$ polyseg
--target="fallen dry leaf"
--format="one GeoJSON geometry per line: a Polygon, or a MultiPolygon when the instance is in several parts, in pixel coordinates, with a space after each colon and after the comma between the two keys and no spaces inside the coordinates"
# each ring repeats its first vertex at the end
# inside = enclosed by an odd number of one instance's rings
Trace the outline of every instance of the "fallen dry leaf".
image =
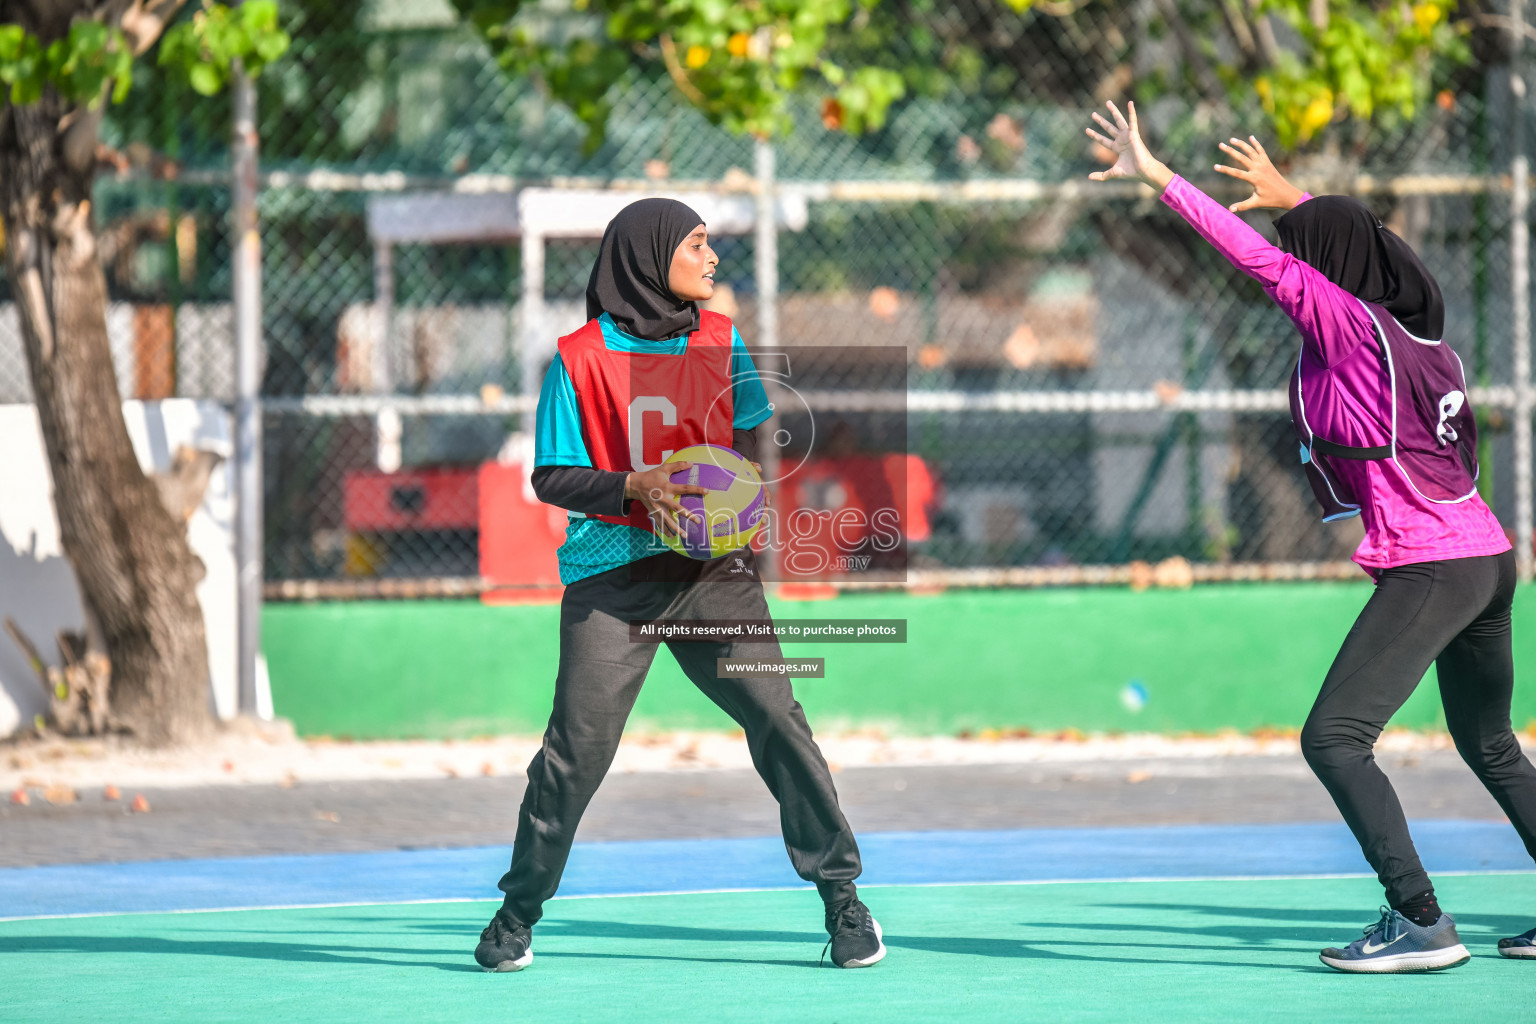
{"type": "Polygon", "coordinates": [[[1158,586],[1179,589],[1188,589],[1194,582],[1192,565],[1185,559],[1177,555],[1159,563],[1154,569],[1154,580],[1158,586]]]}
{"type": "Polygon", "coordinates": [[[843,123],[844,111],[843,105],[833,97],[828,97],[823,100],[821,111],[822,122],[828,131],[835,131],[840,129],[843,123]]]}
{"type": "Polygon", "coordinates": [[[893,288],[886,286],[880,286],[871,290],[868,299],[868,308],[873,315],[884,320],[893,320],[899,312],[901,304],[900,294],[893,288]]]}
{"type": "Polygon", "coordinates": [[[1160,403],[1166,406],[1170,406],[1177,402],[1185,389],[1180,383],[1168,380],[1159,380],[1154,385],[1153,389],[1160,403]]]}

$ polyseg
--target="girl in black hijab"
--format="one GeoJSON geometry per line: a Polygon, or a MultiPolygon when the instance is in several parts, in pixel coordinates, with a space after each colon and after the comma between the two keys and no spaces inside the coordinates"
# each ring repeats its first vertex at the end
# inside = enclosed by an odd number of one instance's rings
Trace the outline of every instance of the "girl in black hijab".
{"type": "Polygon", "coordinates": [[[607,226],[586,290],[588,320],[608,314],[619,329],[636,338],[657,342],[697,331],[701,321],[697,301],[678,297],[668,284],[675,252],[696,229],[704,227],[702,218],[684,203],[664,197],[637,201],[624,208],[607,226]]]}
{"type": "Polygon", "coordinates": [[[1444,304],[1438,283],[1409,245],[1398,235],[1385,227],[1361,200],[1345,196],[1321,196],[1305,201],[1274,221],[1279,237],[1279,247],[1314,267],[1335,284],[1360,299],[1383,306],[1413,335],[1427,341],[1441,341],[1444,327],[1444,304]]]}
{"type": "MultiPolygon", "coordinates": [[[[759,624],[772,621],[750,545],[711,561],[690,560],[668,548],[656,534],[675,530],[683,495],[706,493],[702,486],[674,484],[672,475],[691,466],[670,454],[699,443],[731,447],[750,461],[756,450],[755,430],[771,411],[748,352],[728,318],[698,307],[713,294],[716,258],[701,216],[675,199],[645,199],[625,207],[607,227],[587,288],[588,323],[563,339],[543,383],[536,418],[534,488],[540,499],[571,512],[566,541],[558,551],[561,583],[560,650],[553,709],[540,751],[531,762],[509,870],[499,882],[505,902],[482,934],[474,958],[487,971],[517,971],[531,963],[531,931],[558,885],[582,814],[607,771],[659,642],[631,635],[631,623],[713,620],[759,624]]],[[[720,658],[763,667],[784,662],[777,639],[730,639],[702,642],[667,640],[668,647],[688,678],[743,729],[754,765],[779,804],[785,845],[795,872],[818,887],[834,965],[868,967],[885,956],[880,929],[855,891],[862,864],[854,836],[841,812],[832,778],[786,675],[767,669],[724,677],[716,670],[720,658]]]]}
{"type": "MultiPolygon", "coordinates": [[[[1114,165],[1091,175],[1095,180],[1136,179],[1159,190],[1163,202],[1269,296],[1296,326],[1302,343],[1288,389],[1299,450],[1326,522],[1358,515],[1365,530],[1354,558],[1377,582],[1332,664],[1299,737],[1302,754],[1334,800],[1382,885],[1389,904],[1357,940],[1319,951],[1324,965],[1353,974],[1441,970],[1471,959],[1417,854],[1401,804],[1373,754],[1380,733],[1434,664],[1447,726],[1458,751],[1500,805],[1531,854],[1536,858],[1536,769],[1523,754],[1509,719],[1514,682],[1511,617],[1516,573],[1510,542],[1475,487],[1476,427],[1460,359],[1441,338],[1445,313],[1438,285],[1414,253],[1357,201],[1343,197],[1310,198],[1281,177],[1254,136],[1219,147],[1235,165],[1215,168],[1254,187],[1254,195],[1225,209],[1152,155],[1141,138],[1133,104],[1125,116],[1111,103],[1087,134],[1115,155],[1114,165]],[[1279,209],[1280,248],[1272,245],[1235,213],[1254,208],[1279,209]]],[[[1535,930],[1498,944],[1508,958],[1536,955],[1535,930]]]]}
{"type": "MultiPolygon", "coordinates": [[[[1340,196],[1309,197],[1282,177],[1255,137],[1220,144],[1232,164],[1215,168],[1252,186],[1254,195],[1225,210],[1145,153],[1132,116],[1116,133],[1127,163],[1243,272],[1258,281],[1297,326],[1303,342],[1289,388],[1302,460],[1328,520],[1360,515],[1365,536],[1354,558],[1375,579],[1375,590],[1350,629],[1300,733],[1300,751],[1334,800],[1382,884],[1389,906],[1359,940],[1321,951],[1322,962],[1340,971],[1364,973],[1436,970],[1470,960],[1414,847],[1403,809],[1373,750],[1385,725],[1434,664],[1447,728],[1460,755],[1497,801],[1532,856],[1536,858],[1536,772],[1513,733],[1510,714],[1514,682],[1511,611],[1516,579],[1514,554],[1499,522],[1476,491],[1476,426],[1460,361],[1444,338],[1445,308],[1439,285],[1415,252],[1357,199],[1340,196]],[[1278,250],[1232,214],[1258,208],[1277,209],[1278,250]]],[[[1536,959],[1536,929],[1498,941],[1501,955],[1536,959]]]]}

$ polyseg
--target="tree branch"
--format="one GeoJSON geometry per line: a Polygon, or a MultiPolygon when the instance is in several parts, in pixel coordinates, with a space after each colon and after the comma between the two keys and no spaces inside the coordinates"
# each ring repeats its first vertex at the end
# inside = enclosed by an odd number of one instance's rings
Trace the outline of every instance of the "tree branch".
{"type": "Polygon", "coordinates": [[[121,24],[136,56],[141,55],[157,41],[167,25],[186,0],[138,0],[122,15],[121,24]]]}
{"type": "MultiPolygon", "coordinates": [[[[1496,28],[1507,34],[1511,31],[1514,25],[1514,20],[1506,15],[1501,15],[1485,12],[1478,12],[1470,16],[1470,20],[1478,26],[1496,28]]],[[[1523,26],[1523,31],[1526,38],[1536,39],[1536,27],[1526,22],[1523,26]]]]}
{"type": "Polygon", "coordinates": [[[1032,5],[1033,9],[1041,11],[1053,17],[1060,18],[1068,17],[1087,5],[1092,0],[1038,0],[1032,5]]]}
{"type": "Polygon", "coordinates": [[[1258,63],[1261,57],[1255,38],[1247,19],[1242,10],[1237,6],[1238,0],[1219,0],[1218,6],[1230,33],[1250,65],[1258,63]]]}
{"type": "Polygon", "coordinates": [[[186,523],[200,506],[214,470],[223,460],[223,456],[214,451],[182,445],[178,448],[168,471],[152,474],[160,495],[167,508],[180,523],[186,523]]]}
{"type": "Polygon", "coordinates": [[[1265,65],[1273,66],[1278,63],[1279,47],[1267,15],[1260,10],[1260,0],[1246,0],[1253,23],[1253,33],[1265,65]]]}
{"type": "Polygon", "coordinates": [[[1226,92],[1205,57],[1174,0],[1156,0],[1156,5],[1168,22],[1170,28],[1176,36],[1201,89],[1210,100],[1225,100],[1226,92]]]}
{"type": "Polygon", "coordinates": [[[706,105],[706,99],[701,91],[692,83],[678,59],[675,44],[670,34],[662,33],[659,38],[659,42],[665,66],[670,76],[687,99],[699,107],[706,105]]]}
{"type": "Polygon", "coordinates": [[[52,689],[48,676],[47,666],[41,658],[35,646],[10,616],[6,616],[3,623],[6,631],[23,654],[28,664],[37,675],[45,692],[52,696],[52,689]]]}
{"type": "Polygon", "coordinates": [[[107,24],[117,24],[123,31],[135,56],[140,56],[153,46],[164,32],[165,28],[184,4],[186,0],[114,0],[101,11],[107,24]]]}
{"type": "Polygon", "coordinates": [[[22,25],[24,29],[46,42],[67,33],[70,23],[77,14],[88,13],[89,7],[78,0],[25,0],[17,6],[27,13],[27,17],[7,16],[6,21],[22,25]]]}

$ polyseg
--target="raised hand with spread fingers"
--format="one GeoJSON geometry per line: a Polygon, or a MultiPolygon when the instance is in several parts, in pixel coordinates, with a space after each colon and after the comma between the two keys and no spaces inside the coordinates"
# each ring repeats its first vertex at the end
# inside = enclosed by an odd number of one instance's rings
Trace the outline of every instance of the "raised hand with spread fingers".
{"type": "Polygon", "coordinates": [[[1233,137],[1229,143],[1219,143],[1219,148],[1239,166],[1214,165],[1216,171],[1243,181],[1253,187],[1253,194],[1245,200],[1230,205],[1228,209],[1235,213],[1261,208],[1290,210],[1300,203],[1306,194],[1289,183],[1274,165],[1256,137],[1250,135],[1246,141],[1233,137]]]}
{"type": "Polygon", "coordinates": [[[1174,176],[1172,171],[1152,155],[1141,138],[1134,102],[1128,103],[1127,114],[1123,116],[1113,101],[1105,103],[1112,117],[1112,122],[1096,111],[1092,115],[1093,119],[1108,135],[1102,134],[1090,127],[1084,130],[1089,137],[1117,156],[1116,162],[1109,169],[1090,173],[1090,180],[1107,181],[1128,178],[1141,181],[1159,190],[1165,189],[1174,176]]]}

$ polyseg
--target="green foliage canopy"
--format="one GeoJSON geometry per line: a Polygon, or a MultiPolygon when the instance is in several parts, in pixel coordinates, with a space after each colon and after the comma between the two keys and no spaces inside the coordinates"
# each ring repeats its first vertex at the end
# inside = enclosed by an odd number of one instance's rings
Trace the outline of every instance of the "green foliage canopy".
{"type": "Polygon", "coordinates": [[[1279,50],[1271,67],[1247,76],[1235,74],[1228,79],[1234,89],[1255,91],[1285,148],[1307,143],[1326,125],[1349,116],[1367,122],[1380,113],[1410,120],[1435,88],[1435,72],[1471,60],[1467,24],[1450,20],[1456,0],[1429,0],[1415,4],[1361,0],[1327,0],[1322,8],[1310,0],[1264,0],[1261,10],[1275,14],[1302,43],[1299,47],[1279,50]]]}
{"type": "Polygon", "coordinates": [[[454,0],[455,6],[489,43],[501,68],[511,73],[536,75],[588,125],[596,145],[610,109],[610,88],[623,78],[637,59],[660,60],[686,97],[716,123],[764,137],[790,129],[786,98],[797,89],[816,88],[828,94],[823,117],[854,133],[882,126],[891,104],[906,92],[901,74],[879,66],[844,67],[829,54],[829,33],[872,7],[879,0],[755,0],[746,4],[725,0],[574,0],[568,16],[555,18],[543,5],[517,0],[454,0]]]}
{"type": "MultiPolygon", "coordinates": [[[[52,86],[67,102],[97,108],[109,94],[113,102],[122,102],[132,85],[134,52],[121,26],[84,18],[74,21],[65,35],[45,44],[18,25],[0,25],[0,82],[9,88],[10,102],[21,106],[38,102],[45,87],[52,86]]],[[[181,75],[201,95],[213,95],[224,87],[237,60],[252,76],[287,50],[290,39],[279,25],[277,0],[250,0],[235,7],[208,1],[189,18],[173,25],[162,35],[158,63],[181,75]]]]}
{"type": "Polygon", "coordinates": [[[1467,22],[1454,20],[1456,0],[1159,0],[1151,8],[1109,0],[975,0],[971,18],[931,0],[478,0],[452,0],[460,13],[485,38],[505,72],[537,77],[587,125],[592,147],[600,143],[615,87],[638,64],[661,63],[687,99],[716,123],[764,137],[790,129],[787,102],[793,92],[820,94],[823,122],[854,134],[882,128],[892,105],[909,95],[976,95],[1005,90],[1046,77],[1017,48],[996,41],[1021,32],[1052,33],[1080,41],[1053,54],[1067,67],[1056,73],[1057,99],[1093,103],[1091,77],[1132,61],[1131,51],[1148,28],[1180,37],[1180,67],[1160,78],[1158,87],[1196,100],[1262,108],[1284,148],[1305,146],[1330,122],[1414,117],[1451,69],[1470,60],[1467,22]],[[1082,45],[1084,36],[1117,42],[1082,45]]]}

